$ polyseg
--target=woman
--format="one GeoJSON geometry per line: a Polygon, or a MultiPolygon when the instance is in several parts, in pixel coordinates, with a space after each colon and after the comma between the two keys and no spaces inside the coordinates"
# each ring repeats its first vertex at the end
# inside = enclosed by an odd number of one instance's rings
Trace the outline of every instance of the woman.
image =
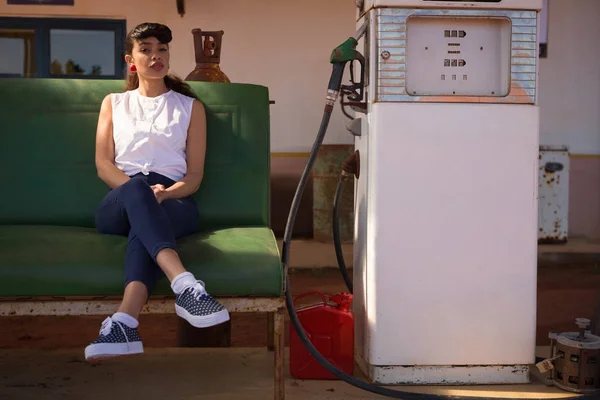
{"type": "Polygon", "coordinates": [[[206,292],[203,282],[198,280],[184,268],[176,250],[176,239],[197,232],[199,221],[197,207],[191,195],[197,191],[202,181],[206,147],[206,118],[203,106],[186,83],[169,73],[169,44],[172,39],[170,28],[154,23],[142,23],[129,33],[126,40],[126,60],[129,70],[125,92],[109,94],[102,102],[97,129],[95,158],[98,175],[111,189],[99,206],[96,215],[96,225],[99,233],[129,236],[125,262],[125,287],[123,300],[117,312],[103,321],[99,337],[86,347],[85,356],[87,360],[143,353],[143,345],[137,330],[139,314],[157,281],[165,273],[176,296],[175,312],[195,327],[209,327],[229,320],[229,312],[206,292]]]}

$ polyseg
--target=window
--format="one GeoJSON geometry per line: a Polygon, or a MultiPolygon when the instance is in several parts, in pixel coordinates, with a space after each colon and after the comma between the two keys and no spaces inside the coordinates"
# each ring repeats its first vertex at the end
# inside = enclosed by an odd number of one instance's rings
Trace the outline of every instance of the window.
{"type": "Polygon", "coordinates": [[[0,17],[0,52],[11,56],[0,59],[0,77],[103,79],[120,79],[124,77],[125,69],[123,43],[125,36],[126,22],[122,20],[99,19],[43,18],[22,18],[0,17]]]}
{"type": "Polygon", "coordinates": [[[34,51],[35,45],[35,31],[31,29],[0,29],[0,48],[4,55],[11,55],[8,57],[3,57],[0,61],[0,76],[21,77],[34,77],[36,72],[35,67],[35,55],[34,51]]]}

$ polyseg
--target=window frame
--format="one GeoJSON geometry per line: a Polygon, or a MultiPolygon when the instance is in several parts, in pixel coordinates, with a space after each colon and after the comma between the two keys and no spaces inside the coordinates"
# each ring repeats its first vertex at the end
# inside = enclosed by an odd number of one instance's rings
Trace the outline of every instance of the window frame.
{"type": "MultiPolygon", "coordinates": [[[[116,19],[39,17],[12,17],[0,16],[0,29],[29,29],[35,31],[35,58],[36,72],[34,78],[59,79],[123,79],[125,75],[124,46],[124,41],[126,33],[126,20],[116,19]],[[94,31],[100,30],[114,32],[115,40],[114,46],[115,52],[115,73],[111,75],[80,75],[74,74],[54,76],[50,74],[51,61],[50,56],[50,33],[52,29],[94,31]]],[[[14,77],[14,75],[6,74],[0,74],[0,78],[5,77],[14,77]]]]}

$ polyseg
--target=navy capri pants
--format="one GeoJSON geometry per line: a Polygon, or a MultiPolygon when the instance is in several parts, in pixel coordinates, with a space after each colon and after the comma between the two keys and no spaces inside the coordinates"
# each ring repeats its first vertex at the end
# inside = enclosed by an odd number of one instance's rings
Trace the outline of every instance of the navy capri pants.
{"type": "Polygon", "coordinates": [[[134,281],[139,281],[146,285],[149,296],[159,279],[163,276],[163,272],[156,263],[156,256],[162,250],[168,248],[176,250],[176,240],[184,236],[189,235],[198,231],[199,217],[196,204],[192,197],[177,199],[168,199],[159,204],[150,185],[161,184],[167,188],[173,185],[174,181],[162,175],[153,172],[148,175],[140,173],[131,177],[129,181],[116,188],[109,191],[100,204],[95,215],[96,228],[100,233],[117,235],[128,236],[128,245],[125,260],[125,286],[134,281]]]}

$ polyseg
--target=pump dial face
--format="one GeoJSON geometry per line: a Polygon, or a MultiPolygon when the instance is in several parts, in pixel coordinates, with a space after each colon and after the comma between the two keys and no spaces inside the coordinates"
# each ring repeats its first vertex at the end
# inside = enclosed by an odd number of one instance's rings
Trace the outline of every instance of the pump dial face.
{"type": "Polygon", "coordinates": [[[510,20],[506,18],[429,17],[413,16],[407,20],[406,75],[406,85],[407,93],[414,96],[434,95],[443,96],[506,96],[510,91],[510,60],[511,50],[510,31],[511,27],[510,20]]]}

